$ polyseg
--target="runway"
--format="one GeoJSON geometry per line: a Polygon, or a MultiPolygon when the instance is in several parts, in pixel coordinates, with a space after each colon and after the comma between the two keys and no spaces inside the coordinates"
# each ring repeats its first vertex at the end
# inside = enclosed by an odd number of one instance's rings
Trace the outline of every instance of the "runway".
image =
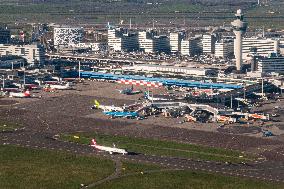
{"type": "Polygon", "coordinates": [[[95,156],[116,160],[122,160],[160,165],[166,168],[187,170],[200,171],[221,174],[228,176],[233,176],[277,182],[284,182],[284,163],[276,162],[270,162],[266,161],[257,163],[241,164],[224,163],[209,161],[196,160],[184,158],[160,156],[144,154],[126,155],[111,155],[105,152],[100,152],[87,145],[83,145],[79,144],[56,140],[49,134],[45,133],[22,131],[16,131],[14,132],[4,132],[0,133],[1,138],[0,143],[3,145],[14,145],[24,147],[39,149],[46,149],[67,152],[80,155],[95,156]]]}

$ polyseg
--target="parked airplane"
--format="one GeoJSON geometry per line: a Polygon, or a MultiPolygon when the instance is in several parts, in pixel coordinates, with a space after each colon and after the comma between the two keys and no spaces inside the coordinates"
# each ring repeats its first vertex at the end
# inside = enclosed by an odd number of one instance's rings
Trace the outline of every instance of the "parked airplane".
{"type": "Polygon", "coordinates": [[[40,88],[39,84],[35,83],[24,83],[26,84],[20,83],[14,83],[14,85],[20,88],[25,88],[23,89],[30,90],[39,89],[40,88]]]}
{"type": "Polygon", "coordinates": [[[232,118],[228,116],[225,116],[217,115],[217,117],[216,117],[218,122],[223,123],[235,123],[236,122],[236,118],[232,118]]]}
{"type": "Polygon", "coordinates": [[[24,98],[32,97],[31,96],[29,91],[24,91],[26,92],[11,92],[9,93],[9,97],[24,98]]]}
{"type": "Polygon", "coordinates": [[[269,100],[268,99],[265,93],[259,93],[253,92],[253,94],[256,94],[254,95],[261,97],[259,99],[265,100],[269,100]]]}
{"type": "Polygon", "coordinates": [[[248,99],[240,98],[235,98],[235,100],[239,101],[247,105],[251,104],[250,103],[248,99]]]}
{"type": "Polygon", "coordinates": [[[254,119],[268,120],[269,120],[269,116],[260,114],[249,114],[248,116],[254,119]]]}
{"type": "Polygon", "coordinates": [[[32,90],[36,89],[40,89],[41,87],[39,85],[35,84],[25,84],[24,87],[26,89],[32,90]]]}
{"type": "Polygon", "coordinates": [[[175,100],[175,98],[171,96],[167,95],[152,95],[152,96],[148,93],[150,92],[145,92],[144,96],[145,98],[146,99],[152,101],[170,101],[175,100]]]}
{"type": "Polygon", "coordinates": [[[121,94],[132,95],[138,94],[142,92],[141,90],[135,91],[134,92],[133,84],[131,88],[127,88],[122,90],[118,90],[121,94]]]}
{"type": "Polygon", "coordinates": [[[19,90],[19,88],[13,87],[5,87],[5,88],[1,90],[4,92],[18,92],[19,90]]]}
{"type": "Polygon", "coordinates": [[[140,115],[136,112],[130,112],[112,111],[104,112],[106,111],[102,112],[106,115],[111,116],[113,118],[138,118],[139,116],[140,115]]]}
{"type": "Polygon", "coordinates": [[[90,108],[95,109],[101,109],[105,112],[109,112],[113,111],[118,112],[123,112],[124,110],[124,108],[122,107],[118,107],[113,105],[111,106],[102,105],[96,100],[94,100],[94,105],[90,108]]]}
{"type": "Polygon", "coordinates": [[[48,88],[58,90],[64,90],[71,89],[70,83],[68,83],[64,85],[60,84],[49,84],[45,87],[48,88]]]}
{"type": "Polygon", "coordinates": [[[96,141],[94,140],[96,139],[92,139],[91,142],[91,146],[99,150],[106,151],[110,153],[111,154],[116,153],[122,154],[124,155],[129,153],[124,149],[116,148],[115,146],[113,147],[109,147],[97,145],[96,141]]]}

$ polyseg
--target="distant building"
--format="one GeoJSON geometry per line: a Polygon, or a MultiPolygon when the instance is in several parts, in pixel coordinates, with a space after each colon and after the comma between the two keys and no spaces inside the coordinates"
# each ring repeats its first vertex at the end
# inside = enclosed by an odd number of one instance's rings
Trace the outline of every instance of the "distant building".
{"type": "Polygon", "coordinates": [[[140,50],[145,52],[146,53],[153,53],[153,37],[157,35],[157,32],[153,31],[140,31],[138,34],[139,44],[139,48],[140,50]]]}
{"type": "Polygon", "coordinates": [[[108,29],[108,42],[109,50],[118,51],[125,51],[127,52],[136,51],[139,49],[138,38],[138,34],[136,33],[130,33],[122,28],[117,28],[113,29],[112,28],[108,29]]]}
{"type": "MultiPolygon", "coordinates": [[[[6,69],[17,69],[24,65],[25,65],[26,62],[24,58],[22,58],[11,56],[4,56],[0,57],[0,69],[5,69],[5,72],[4,70],[3,75],[6,71],[6,69]]],[[[1,76],[1,72],[0,74],[1,76]]]]}
{"type": "Polygon", "coordinates": [[[249,59],[250,50],[251,48],[255,48],[257,49],[257,53],[261,56],[267,56],[271,53],[277,53],[277,52],[279,49],[279,41],[275,39],[267,38],[243,38],[242,43],[242,54],[244,59],[249,59]]]}
{"type": "Polygon", "coordinates": [[[214,54],[215,52],[215,43],[217,40],[217,35],[215,34],[205,34],[207,35],[203,35],[202,41],[203,49],[203,54],[214,54]]]}
{"type": "Polygon", "coordinates": [[[154,36],[153,41],[154,41],[153,52],[162,53],[170,53],[170,48],[169,39],[168,37],[164,35],[159,35],[161,36],[154,36]]]}
{"type": "Polygon", "coordinates": [[[11,39],[11,34],[10,30],[6,29],[0,28],[0,44],[9,44],[11,39]]]}
{"type": "Polygon", "coordinates": [[[280,54],[272,53],[269,56],[262,59],[259,59],[257,64],[257,68],[258,72],[265,73],[269,73],[273,72],[278,73],[284,73],[284,56],[278,55],[280,54]]]}
{"type": "Polygon", "coordinates": [[[183,32],[171,32],[170,35],[170,47],[171,53],[180,53],[181,51],[181,44],[183,38],[184,40],[184,36],[185,36],[183,32]]]}
{"type": "Polygon", "coordinates": [[[54,45],[58,47],[62,46],[67,47],[71,45],[76,44],[82,42],[84,34],[84,32],[83,28],[79,27],[57,27],[59,28],[54,28],[54,45]]]}
{"type": "Polygon", "coordinates": [[[137,65],[129,66],[123,66],[122,69],[123,71],[128,72],[140,73],[143,72],[147,73],[162,74],[160,75],[166,74],[179,75],[177,74],[192,76],[215,76],[217,75],[217,71],[213,69],[197,68],[186,67],[170,66],[159,65],[139,64],[135,64],[137,65]]]}
{"type": "Polygon", "coordinates": [[[191,38],[190,38],[186,40],[182,40],[181,43],[181,55],[183,55],[192,56],[197,55],[202,53],[202,45],[201,38],[199,37],[193,37],[191,38]]]}
{"type": "Polygon", "coordinates": [[[220,40],[215,43],[215,57],[222,58],[227,58],[233,55],[234,53],[234,45],[233,41],[224,40],[220,40]]]}
{"type": "Polygon", "coordinates": [[[45,60],[45,51],[42,45],[23,45],[19,46],[15,45],[8,45],[0,44],[0,56],[14,55],[22,57],[26,59],[28,64],[43,64],[45,60]]]}
{"type": "Polygon", "coordinates": [[[279,41],[279,53],[282,55],[284,55],[284,39],[282,38],[280,38],[279,41]]]}
{"type": "Polygon", "coordinates": [[[169,53],[170,51],[170,44],[169,39],[168,37],[163,35],[159,36],[156,31],[151,30],[149,31],[143,31],[139,32],[139,38],[138,36],[139,42],[139,49],[147,53],[160,53],[164,52],[165,53],[169,53]]]}
{"type": "Polygon", "coordinates": [[[252,47],[250,51],[249,58],[250,56],[250,60],[246,61],[251,64],[251,72],[256,72],[258,68],[258,63],[257,65],[258,60],[263,58],[263,57],[258,55],[257,50],[257,48],[253,47],[252,47]]]}

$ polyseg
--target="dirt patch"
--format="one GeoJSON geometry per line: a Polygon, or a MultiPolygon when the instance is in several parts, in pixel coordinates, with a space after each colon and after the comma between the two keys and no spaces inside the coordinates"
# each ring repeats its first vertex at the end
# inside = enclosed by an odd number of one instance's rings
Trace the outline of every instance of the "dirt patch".
{"type": "Polygon", "coordinates": [[[15,104],[19,102],[15,100],[12,100],[0,99],[0,106],[14,105],[15,104]]]}

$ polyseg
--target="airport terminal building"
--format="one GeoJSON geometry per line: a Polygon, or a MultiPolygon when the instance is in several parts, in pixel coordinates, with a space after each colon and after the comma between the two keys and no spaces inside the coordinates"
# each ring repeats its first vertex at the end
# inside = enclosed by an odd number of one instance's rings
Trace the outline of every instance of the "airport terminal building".
{"type": "MultiPolygon", "coordinates": [[[[258,55],[267,57],[269,53],[275,53],[278,51],[279,47],[279,41],[271,38],[257,38],[253,37],[255,38],[243,38],[242,43],[242,54],[244,59],[249,59],[249,56],[251,52],[251,48],[255,48],[257,49],[257,53],[258,55]]],[[[234,48],[236,48],[235,46],[234,48]]]]}
{"type": "Polygon", "coordinates": [[[133,66],[123,66],[122,69],[123,71],[128,72],[133,72],[137,73],[142,72],[147,73],[166,74],[174,74],[174,75],[178,74],[190,76],[216,76],[217,74],[216,70],[212,69],[196,68],[185,67],[171,66],[157,65],[141,64],[137,64],[133,66]]]}

